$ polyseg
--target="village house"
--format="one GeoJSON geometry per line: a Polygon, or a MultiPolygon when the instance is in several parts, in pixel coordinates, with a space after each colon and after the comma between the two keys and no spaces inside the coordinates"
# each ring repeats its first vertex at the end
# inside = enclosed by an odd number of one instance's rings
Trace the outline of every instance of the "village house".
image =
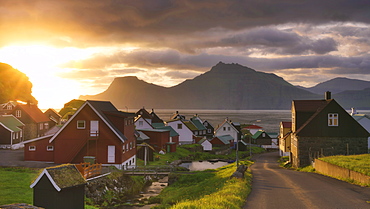
{"type": "Polygon", "coordinates": [[[20,104],[20,103],[14,107],[11,113],[25,125],[24,130],[24,140],[34,139],[35,138],[39,137],[44,136],[47,131],[51,128],[51,122],[49,118],[45,116],[43,112],[39,109],[37,105],[28,103],[26,104],[20,104]]]}
{"type": "Polygon", "coordinates": [[[368,152],[367,146],[369,134],[356,120],[333,99],[332,100],[330,92],[326,92],[325,100],[294,100],[292,103],[292,124],[291,147],[292,163],[293,167],[300,167],[310,165],[314,159],[322,156],[363,154],[368,152]]]}
{"type": "Polygon", "coordinates": [[[252,136],[252,144],[262,145],[261,146],[261,147],[266,148],[271,148],[272,140],[272,139],[269,134],[262,130],[258,131],[252,136]]]}
{"type": "Polygon", "coordinates": [[[208,139],[212,139],[214,136],[214,128],[211,123],[206,120],[204,120],[203,123],[203,125],[206,129],[206,138],[208,139]]]}
{"type": "Polygon", "coordinates": [[[149,141],[147,143],[153,147],[157,152],[161,151],[161,150],[165,152],[175,152],[178,144],[178,137],[174,138],[175,137],[170,137],[171,133],[171,130],[167,128],[164,128],[160,129],[136,129],[144,134],[149,137],[149,141]]]}
{"type": "Polygon", "coordinates": [[[193,131],[189,128],[185,121],[179,118],[177,119],[171,120],[166,122],[167,126],[169,126],[173,128],[179,135],[179,145],[186,144],[192,144],[195,142],[194,137],[193,131]]]}
{"type": "Polygon", "coordinates": [[[6,149],[12,148],[13,145],[18,143],[23,142],[23,134],[24,126],[25,126],[22,122],[12,115],[0,115],[0,148],[8,148],[6,149]]]}
{"type": "Polygon", "coordinates": [[[220,135],[216,136],[211,140],[210,141],[213,146],[214,147],[218,147],[229,148],[233,146],[234,142],[235,139],[230,135],[220,135]]]}
{"type": "Polygon", "coordinates": [[[67,164],[54,167],[49,167],[44,169],[41,173],[34,181],[30,186],[30,188],[33,188],[33,201],[34,205],[40,207],[44,208],[61,209],[71,208],[76,209],[83,209],[85,204],[84,201],[84,189],[86,182],[84,178],[75,166],[76,165],[67,164]]]}
{"type": "Polygon", "coordinates": [[[65,163],[79,163],[84,162],[85,157],[93,157],[96,163],[100,163],[109,166],[115,166],[119,168],[132,166],[136,165],[136,141],[134,121],[135,113],[130,113],[118,111],[109,101],[97,101],[87,100],[66,123],[56,134],[42,137],[25,142],[25,160],[54,162],[58,164],[65,163]]]}
{"type": "Polygon", "coordinates": [[[61,122],[62,116],[57,112],[55,110],[51,108],[50,108],[43,113],[49,118],[51,122],[50,127],[52,127],[56,125],[61,125],[61,122]]]}
{"type": "Polygon", "coordinates": [[[11,114],[13,110],[17,105],[18,103],[15,101],[9,101],[3,104],[0,104],[0,115],[7,115],[11,114]]]}
{"type": "MultiPolygon", "coordinates": [[[[365,114],[361,114],[356,111],[355,108],[352,108],[351,116],[361,125],[370,133],[370,118],[369,116],[365,114]]],[[[368,149],[370,149],[370,136],[368,139],[368,149]]]]}
{"type": "Polygon", "coordinates": [[[196,142],[201,145],[203,149],[203,151],[212,151],[213,145],[212,147],[212,143],[206,138],[201,139],[200,141],[196,142]]]}
{"type": "Polygon", "coordinates": [[[235,143],[241,139],[240,123],[232,123],[227,117],[218,127],[215,131],[215,137],[220,136],[229,135],[234,139],[233,143],[235,143]]]}
{"type": "Polygon", "coordinates": [[[279,130],[279,155],[282,156],[290,156],[290,154],[291,148],[290,150],[291,142],[291,130],[292,122],[280,122],[279,130]]]}
{"type": "Polygon", "coordinates": [[[263,127],[253,124],[254,125],[250,125],[243,128],[243,130],[248,130],[251,134],[252,136],[258,131],[263,129],[263,127]]]}

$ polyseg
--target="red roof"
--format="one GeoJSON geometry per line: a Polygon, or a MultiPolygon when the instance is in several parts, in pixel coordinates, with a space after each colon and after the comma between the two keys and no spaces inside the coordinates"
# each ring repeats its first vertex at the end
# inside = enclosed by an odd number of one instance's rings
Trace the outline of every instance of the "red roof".
{"type": "Polygon", "coordinates": [[[26,104],[18,104],[19,107],[29,115],[32,119],[33,120],[37,123],[50,121],[48,117],[36,106],[38,105],[26,104]]]}
{"type": "Polygon", "coordinates": [[[264,128],[257,125],[250,125],[244,128],[242,129],[260,129],[264,128]]]}

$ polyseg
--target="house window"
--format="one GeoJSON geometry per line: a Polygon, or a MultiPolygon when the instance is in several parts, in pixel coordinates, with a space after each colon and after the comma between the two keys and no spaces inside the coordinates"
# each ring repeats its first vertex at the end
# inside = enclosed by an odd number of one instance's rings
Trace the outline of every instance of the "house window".
{"type": "Polygon", "coordinates": [[[99,121],[95,120],[91,120],[93,121],[90,121],[90,136],[93,137],[98,137],[99,135],[99,121]]]}
{"type": "Polygon", "coordinates": [[[230,127],[228,127],[228,131],[230,131],[230,127]]]}
{"type": "Polygon", "coordinates": [[[123,149],[123,153],[125,153],[125,144],[123,144],[122,151],[123,149]]]}
{"type": "Polygon", "coordinates": [[[338,126],[338,113],[329,113],[328,116],[328,126],[338,126]]]}
{"type": "Polygon", "coordinates": [[[35,151],[36,150],[36,146],[29,146],[29,151],[35,151]]]}
{"type": "Polygon", "coordinates": [[[223,127],[223,131],[226,131],[226,127],[223,127]]]}
{"type": "Polygon", "coordinates": [[[19,118],[21,117],[21,110],[16,110],[15,114],[16,112],[16,117],[19,118]]]}
{"type": "Polygon", "coordinates": [[[130,144],[130,150],[133,148],[132,143],[131,141],[130,144]]]}
{"type": "Polygon", "coordinates": [[[39,125],[39,129],[42,130],[43,130],[43,126],[44,128],[43,123],[40,123],[39,125]]]}
{"type": "Polygon", "coordinates": [[[83,120],[78,120],[77,123],[77,129],[85,129],[85,121],[83,120]]]}
{"type": "Polygon", "coordinates": [[[266,137],[266,134],[264,133],[262,133],[262,137],[266,137]]]}
{"type": "Polygon", "coordinates": [[[198,131],[194,131],[194,135],[198,135],[198,131]]]}
{"type": "Polygon", "coordinates": [[[208,126],[208,123],[206,122],[204,122],[204,126],[208,126]]]}
{"type": "Polygon", "coordinates": [[[54,149],[54,147],[52,146],[47,146],[47,151],[53,151],[54,149]]]}
{"type": "Polygon", "coordinates": [[[182,129],[182,124],[177,124],[177,129],[182,129]]]}
{"type": "Polygon", "coordinates": [[[46,123],[44,123],[44,127],[47,131],[49,129],[49,125],[46,121],[46,123]]]}
{"type": "Polygon", "coordinates": [[[7,105],[7,110],[12,110],[12,105],[10,104],[7,105]]]}
{"type": "Polygon", "coordinates": [[[207,129],[208,134],[209,133],[212,133],[212,130],[211,129],[207,129]]]}
{"type": "Polygon", "coordinates": [[[139,121],[139,126],[143,126],[143,121],[139,121]]]}

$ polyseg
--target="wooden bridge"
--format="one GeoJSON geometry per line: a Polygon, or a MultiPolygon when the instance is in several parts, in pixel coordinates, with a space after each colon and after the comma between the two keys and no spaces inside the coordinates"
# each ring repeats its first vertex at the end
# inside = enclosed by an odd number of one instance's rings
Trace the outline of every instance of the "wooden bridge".
{"type": "Polygon", "coordinates": [[[152,165],[150,166],[141,166],[129,167],[123,170],[124,173],[128,175],[168,175],[172,172],[175,171],[175,167],[171,165],[152,165]]]}

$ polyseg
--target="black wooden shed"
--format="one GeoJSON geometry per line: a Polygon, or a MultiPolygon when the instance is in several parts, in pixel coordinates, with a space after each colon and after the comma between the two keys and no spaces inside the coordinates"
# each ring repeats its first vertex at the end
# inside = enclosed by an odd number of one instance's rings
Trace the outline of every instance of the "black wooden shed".
{"type": "Polygon", "coordinates": [[[60,166],[45,168],[41,173],[30,186],[34,190],[33,195],[34,206],[42,207],[46,209],[64,209],[68,208],[79,209],[84,209],[84,188],[86,181],[78,170],[75,165],[69,164],[60,165],[60,166]]]}

